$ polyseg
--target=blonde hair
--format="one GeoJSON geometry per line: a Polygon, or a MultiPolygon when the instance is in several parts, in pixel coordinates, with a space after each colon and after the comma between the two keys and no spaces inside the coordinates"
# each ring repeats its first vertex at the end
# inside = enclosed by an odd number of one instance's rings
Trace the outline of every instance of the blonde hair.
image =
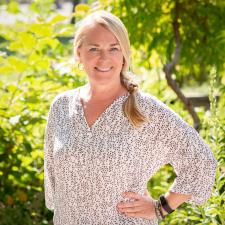
{"type": "Polygon", "coordinates": [[[130,65],[130,54],[131,56],[130,47],[130,43],[127,30],[126,28],[120,19],[114,15],[106,11],[102,10],[97,11],[90,14],[82,20],[81,24],[75,34],[74,41],[74,53],[77,57],[77,49],[81,46],[83,38],[84,33],[91,25],[95,24],[99,24],[103,26],[109,30],[114,34],[118,41],[120,45],[123,55],[124,59],[124,63],[120,74],[121,84],[127,89],[130,94],[126,100],[123,105],[123,112],[130,122],[134,127],[139,127],[143,123],[149,120],[143,115],[138,107],[134,93],[138,90],[138,86],[131,78],[128,72],[130,65]]]}

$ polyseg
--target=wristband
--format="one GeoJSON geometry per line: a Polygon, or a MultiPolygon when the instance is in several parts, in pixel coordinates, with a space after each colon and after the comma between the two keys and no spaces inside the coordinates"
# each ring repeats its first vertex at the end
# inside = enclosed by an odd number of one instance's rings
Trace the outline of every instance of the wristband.
{"type": "Polygon", "coordinates": [[[169,214],[173,212],[174,211],[169,205],[165,197],[163,196],[165,195],[161,195],[160,198],[161,205],[164,210],[169,214]]]}

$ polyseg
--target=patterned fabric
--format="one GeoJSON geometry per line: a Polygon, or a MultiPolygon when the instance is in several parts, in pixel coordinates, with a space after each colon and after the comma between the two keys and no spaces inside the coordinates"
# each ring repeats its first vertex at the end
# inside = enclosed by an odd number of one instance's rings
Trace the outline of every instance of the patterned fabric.
{"type": "Polygon", "coordinates": [[[129,93],[119,97],[102,113],[91,127],[87,125],[79,95],[80,87],[62,93],[56,96],[51,105],[49,113],[45,132],[44,155],[44,164],[45,198],[47,208],[54,211],[54,225],[155,225],[159,223],[155,220],[150,220],[139,218],[128,218],[119,213],[116,209],[117,203],[124,200],[120,193],[127,191],[133,191],[143,195],[147,187],[147,182],[161,166],[168,163],[172,165],[177,176],[169,191],[192,195],[191,201],[197,204],[204,204],[211,194],[217,163],[210,149],[195,130],[190,126],[177,114],[155,97],[140,90],[135,93],[138,104],[141,110],[150,120],[137,129],[132,126],[122,112],[122,106],[129,93]]]}

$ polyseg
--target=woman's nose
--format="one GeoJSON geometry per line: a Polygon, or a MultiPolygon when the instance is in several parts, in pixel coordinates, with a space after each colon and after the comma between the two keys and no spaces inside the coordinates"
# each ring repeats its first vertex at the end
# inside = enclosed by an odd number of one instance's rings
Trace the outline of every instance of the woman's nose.
{"type": "Polygon", "coordinates": [[[98,57],[102,60],[108,59],[108,55],[107,51],[101,50],[100,53],[100,57],[98,57]]]}

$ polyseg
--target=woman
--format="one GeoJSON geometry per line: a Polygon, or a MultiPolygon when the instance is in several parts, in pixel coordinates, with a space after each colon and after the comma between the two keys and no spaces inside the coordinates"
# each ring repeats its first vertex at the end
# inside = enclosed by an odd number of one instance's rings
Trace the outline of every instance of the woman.
{"type": "Polygon", "coordinates": [[[76,57],[87,74],[89,82],[84,86],[64,92],[55,97],[50,109],[46,129],[44,150],[45,193],[46,207],[54,211],[53,223],[57,225],[94,224],[110,225],[147,224],[158,224],[158,222],[184,202],[191,201],[197,204],[204,204],[210,196],[214,181],[217,163],[210,149],[194,129],[182,120],[177,114],[156,98],[139,90],[136,84],[131,81],[128,75],[130,52],[130,46],[127,31],[120,19],[105,11],[97,11],[86,17],[77,31],[74,40],[74,49],[76,57]],[[176,179],[168,191],[157,200],[153,199],[147,192],[143,193],[150,177],[163,165],[168,163],[172,165],[177,175],[176,179]]]}

